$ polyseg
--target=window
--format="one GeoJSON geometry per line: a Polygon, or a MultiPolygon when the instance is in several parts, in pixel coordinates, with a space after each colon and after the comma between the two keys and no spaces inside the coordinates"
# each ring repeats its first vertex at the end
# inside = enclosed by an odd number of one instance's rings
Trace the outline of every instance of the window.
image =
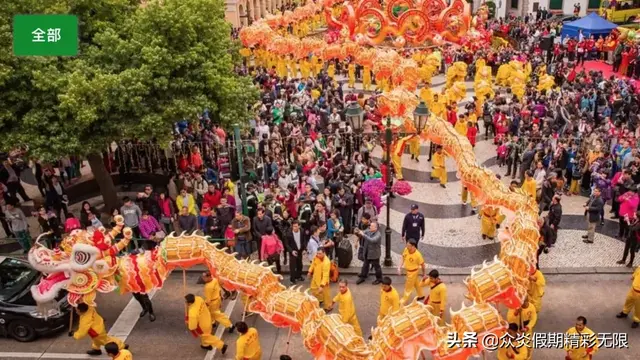
{"type": "Polygon", "coordinates": [[[519,0],[510,0],[511,8],[514,9],[518,9],[519,5],[519,0]]]}
{"type": "MultiPolygon", "coordinates": [[[[601,0],[589,0],[588,3],[588,9],[596,9],[600,7],[601,0]]],[[[603,6],[606,7],[607,5],[603,6]]]]}
{"type": "Polygon", "coordinates": [[[29,267],[28,264],[16,259],[6,258],[0,265],[0,300],[9,300],[23,291],[35,280],[39,273],[29,267]]]}
{"type": "Polygon", "coordinates": [[[563,0],[550,0],[549,5],[549,9],[552,10],[562,10],[563,6],[563,0]]]}

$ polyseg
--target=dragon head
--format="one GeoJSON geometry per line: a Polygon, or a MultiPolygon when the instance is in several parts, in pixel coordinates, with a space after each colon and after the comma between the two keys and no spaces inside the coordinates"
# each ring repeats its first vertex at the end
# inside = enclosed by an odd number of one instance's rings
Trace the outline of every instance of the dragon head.
{"type": "MultiPolygon", "coordinates": [[[[116,288],[114,276],[116,269],[115,254],[112,250],[112,240],[121,231],[124,224],[122,217],[116,217],[117,226],[108,233],[102,228],[93,231],[81,230],[74,230],[64,238],[58,247],[52,250],[40,243],[39,239],[29,252],[28,259],[32,267],[44,274],[39,283],[31,287],[31,292],[34,299],[38,304],[52,302],[63,289],[68,291],[68,301],[73,307],[82,302],[94,306],[96,291],[109,292],[116,288]]],[[[131,238],[131,229],[124,230],[125,240],[131,238]]],[[[128,241],[120,241],[124,244],[117,244],[118,248],[124,247],[128,241]]]]}

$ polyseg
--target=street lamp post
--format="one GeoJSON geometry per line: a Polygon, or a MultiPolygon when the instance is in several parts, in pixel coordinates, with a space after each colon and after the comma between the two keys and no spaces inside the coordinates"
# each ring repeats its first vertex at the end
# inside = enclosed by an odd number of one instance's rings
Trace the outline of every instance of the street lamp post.
{"type": "MultiPolygon", "coordinates": [[[[393,136],[391,128],[391,118],[387,116],[387,122],[385,132],[386,156],[385,162],[386,164],[386,176],[387,180],[386,185],[387,198],[386,215],[385,242],[385,250],[384,267],[390,267],[393,265],[391,255],[391,238],[390,211],[392,198],[391,155],[391,147],[393,139],[393,136]]],[[[420,134],[426,125],[429,114],[429,109],[422,100],[414,111],[413,115],[414,119],[414,124],[417,132],[416,137],[420,134]]]]}
{"type": "Polygon", "coordinates": [[[392,186],[391,163],[391,154],[392,138],[393,136],[391,128],[391,118],[387,116],[387,122],[385,132],[386,155],[385,159],[386,167],[386,190],[387,194],[386,215],[385,240],[385,250],[384,267],[390,267],[393,265],[391,255],[391,238],[390,211],[392,195],[391,190],[392,186]]]}
{"type": "Polygon", "coordinates": [[[352,128],[355,136],[352,136],[355,149],[359,149],[360,144],[358,143],[360,142],[359,138],[361,134],[363,122],[363,118],[364,112],[361,106],[356,102],[352,102],[346,107],[345,117],[347,121],[351,122],[352,128]]]}

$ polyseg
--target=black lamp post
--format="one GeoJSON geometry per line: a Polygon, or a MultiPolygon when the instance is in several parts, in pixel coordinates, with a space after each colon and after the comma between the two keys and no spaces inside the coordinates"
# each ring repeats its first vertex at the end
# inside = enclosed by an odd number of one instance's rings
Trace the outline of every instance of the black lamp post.
{"type": "MultiPolygon", "coordinates": [[[[385,164],[386,162],[386,174],[387,180],[386,187],[386,191],[388,195],[387,199],[386,216],[385,241],[385,250],[384,267],[390,267],[393,265],[391,255],[391,237],[390,212],[392,196],[391,189],[392,185],[391,166],[391,145],[393,140],[393,136],[391,128],[391,118],[387,116],[387,121],[385,133],[386,155],[385,164]]],[[[428,108],[422,100],[413,112],[414,124],[417,132],[416,135],[420,134],[426,125],[430,113],[428,108]]]]}
{"type": "Polygon", "coordinates": [[[413,114],[414,116],[414,124],[417,130],[418,134],[422,132],[426,125],[430,112],[424,101],[420,101],[419,105],[415,109],[413,114]]]}
{"type": "Polygon", "coordinates": [[[386,155],[385,159],[386,167],[386,191],[387,195],[385,241],[385,251],[384,266],[389,267],[393,266],[391,255],[391,238],[390,211],[392,195],[391,190],[392,186],[391,163],[391,152],[392,138],[393,136],[391,128],[391,118],[387,116],[387,122],[385,132],[386,155]]]}
{"type": "Polygon", "coordinates": [[[345,116],[346,120],[351,123],[354,134],[353,138],[354,140],[354,148],[359,150],[360,144],[360,136],[362,131],[363,119],[364,112],[361,106],[356,102],[351,102],[346,109],[345,116]]]}

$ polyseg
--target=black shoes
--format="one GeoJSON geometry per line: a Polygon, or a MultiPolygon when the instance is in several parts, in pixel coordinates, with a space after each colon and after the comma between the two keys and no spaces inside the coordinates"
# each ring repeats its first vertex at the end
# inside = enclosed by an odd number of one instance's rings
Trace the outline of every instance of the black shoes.
{"type": "MultiPolygon", "coordinates": [[[[201,348],[209,351],[213,350],[213,347],[211,345],[207,346],[205,346],[201,345],[201,348]]],[[[224,350],[224,345],[223,348],[224,350]]],[[[226,352],[226,349],[225,350],[226,352]]]]}
{"type": "Polygon", "coordinates": [[[221,353],[224,355],[226,353],[228,346],[227,344],[224,344],[221,350],[221,353]]]}
{"type": "Polygon", "coordinates": [[[365,278],[359,277],[357,281],[356,282],[357,285],[359,285],[365,282],[365,278]]]}
{"type": "Polygon", "coordinates": [[[631,328],[638,328],[638,327],[640,324],[637,322],[633,322],[631,326],[631,328]]]}
{"type": "Polygon", "coordinates": [[[622,312],[621,312],[617,314],[616,317],[617,318],[627,318],[628,316],[629,315],[622,312]]]}
{"type": "Polygon", "coordinates": [[[235,325],[233,325],[228,329],[228,333],[231,334],[233,333],[235,329],[235,325]]]}
{"type": "Polygon", "coordinates": [[[616,262],[617,264],[624,265],[626,262],[626,260],[622,259],[624,260],[620,260],[616,262]]]}
{"type": "Polygon", "coordinates": [[[150,322],[154,322],[156,320],[156,316],[152,313],[150,313],[149,316],[150,322]]]}
{"type": "Polygon", "coordinates": [[[141,318],[145,316],[148,312],[146,309],[143,309],[140,314],[139,317],[141,318]]]}
{"type": "Polygon", "coordinates": [[[102,351],[98,349],[93,349],[86,352],[86,353],[91,356],[97,356],[102,355],[102,351]]]}
{"type": "Polygon", "coordinates": [[[371,283],[373,284],[371,285],[378,285],[382,283],[382,281],[377,279],[371,283]]]}

